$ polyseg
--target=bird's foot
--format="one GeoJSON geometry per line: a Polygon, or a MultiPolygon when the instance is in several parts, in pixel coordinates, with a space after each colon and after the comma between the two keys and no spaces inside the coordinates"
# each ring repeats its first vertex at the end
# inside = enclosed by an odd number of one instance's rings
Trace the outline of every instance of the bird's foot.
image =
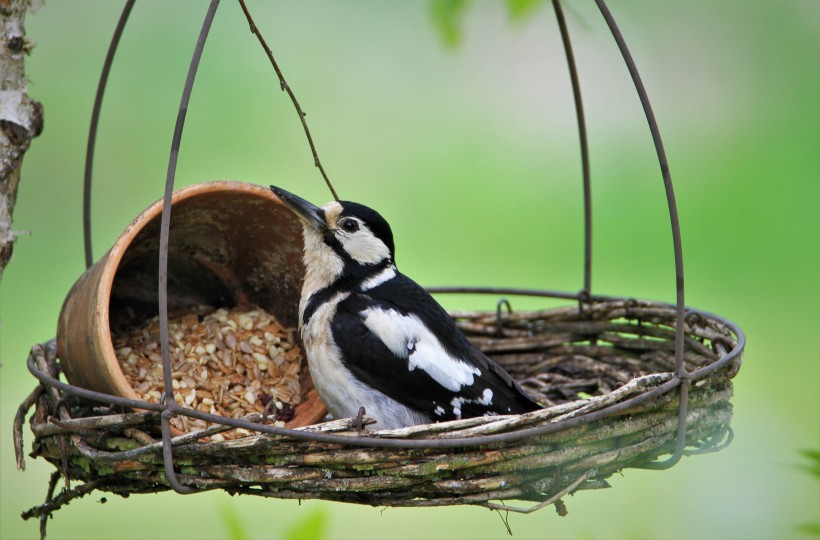
{"type": "Polygon", "coordinates": [[[353,419],[353,425],[359,435],[361,435],[364,428],[364,417],[366,413],[364,406],[360,406],[357,416],[353,419]]]}

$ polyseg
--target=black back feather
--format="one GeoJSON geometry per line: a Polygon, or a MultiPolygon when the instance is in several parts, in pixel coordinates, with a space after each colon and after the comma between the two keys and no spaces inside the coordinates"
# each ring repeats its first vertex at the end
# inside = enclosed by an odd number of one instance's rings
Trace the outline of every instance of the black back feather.
{"type": "Polygon", "coordinates": [[[420,286],[405,276],[399,274],[394,278],[364,293],[354,292],[339,304],[332,325],[334,339],[341,352],[345,365],[361,381],[405,405],[428,414],[436,420],[456,419],[452,402],[456,397],[462,400],[460,406],[462,418],[492,414],[519,414],[541,408],[520,387],[505,370],[470,344],[443,308],[420,286]],[[474,378],[473,384],[454,392],[442,386],[423,369],[408,370],[407,358],[397,358],[384,343],[365,326],[363,311],[369,308],[392,309],[404,315],[413,313],[429,328],[436,330],[435,335],[450,355],[478,369],[481,373],[474,378]],[[492,391],[492,401],[488,404],[479,403],[486,388],[492,391]],[[438,406],[443,412],[435,414],[438,406]]]}

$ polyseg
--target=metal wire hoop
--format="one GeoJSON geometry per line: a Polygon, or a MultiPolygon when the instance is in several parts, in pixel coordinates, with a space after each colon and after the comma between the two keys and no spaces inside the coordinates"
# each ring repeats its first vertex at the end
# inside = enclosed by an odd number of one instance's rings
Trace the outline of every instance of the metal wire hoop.
{"type": "Polygon", "coordinates": [[[136,0],[127,0],[118,22],[104,62],[93,106],[86,153],[83,188],[83,224],[85,263],[87,268],[93,264],[93,258],[91,232],[91,190],[92,172],[97,132],[103,97],[108,78],[115,54],[123,31],[136,0]]]}
{"type": "MultiPolygon", "coordinates": [[[[689,373],[683,363],[684,322],[687,311],[685,307],[683,259],[680,226],[673,185],[661,136],[647,93],[622,34],[604,0],[595,1],[621,53],[634,84],[651,132],[663,178],[672,229],[676,275],[675,374],[670,381],[646,393],[601,410],[560,423],[506,433],[459,439],[435,440],[416,440],[353,438],[331,434],[306,432],[237,420],[183,408],[177,404],[171,383],[168,335],[167,281],[168,242],[170,223],[170,202],[174,184],[176,164],[188,101],[201,55],[219,0],[211,0],[201,29],[184,88],[173,139],[163,199],[160,248],[159,291],[161,345],[165,379],[165,392],[162,404],[153,404],[90,391],[64,383],[40,371],[30,355],[27,363],[29,371],[44,384],[87,399],[161,413],[163,452],[166,476],[173,489],[181,494],[198,491],[179,483],[174,472],[171,439],[168,421],[173,415],[185,415],[210,422],[272,434],[325,443],[392,448],[418,448],[422,447],[461,448],[513,441],[550,433],[602,418],[647,401],[680,386],[677,444],[674,454],[667,461],[652,464],[652,468],[666,468],[677,463],[684,452],[689,385],[734,361],[745,347],[745,335],[736,325],[715,315],[693,310],[688,313],[714,318],[727,326],[738,337],[735,347],[716,362],[689,373]]],[[[581,150],[584,208],[584,265],[582,290],[577,293],[544,290],[483,287],[443,287],[427,289],[433,293],[464,293],[522,295],[576,300],[580,303],[622,299],[618,297],[593,295],[591,290],[592,252],[592,219],[589,156],[580,86],[568,30],[559,0],[552,1],[567,60],[573,92],[581,150]]],[[[127,0],[109,49],[95,100],[88,146],[84,187],[84,228],[87,265],[91,259],[90,193],[94,143],[102,98],[111,63],[134,0],[127,0]]]]}

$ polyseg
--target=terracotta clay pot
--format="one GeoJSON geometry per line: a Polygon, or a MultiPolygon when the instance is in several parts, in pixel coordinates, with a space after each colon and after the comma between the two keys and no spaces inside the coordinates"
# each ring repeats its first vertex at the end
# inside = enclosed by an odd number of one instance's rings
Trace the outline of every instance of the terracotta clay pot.
{"type": "MultiPolygon", "coordinates": [[[[181,313],[195,306],[232,307],[259,306],[275,316],[285,326],[297,327],[299,295],[304,274],[301,228],[297,218],[266,188],[254,184],[220,181],[198,184],[181,189],[173,194],[169,243],[168,282],[169,313],[181,313]]],[[[140,399],[122,373],[111,338],[112,329],[134,325],[158,314],[158,253],[162,201],[157,201],[135,218],[108,252],[82,275],[69,292],[60,314],[57,333],[58,353],[68,381],[76,386],[133,399],[140,399]]],[[[286,426],[297,427],[315,423],[325,416],[326,410],[312,384],[305,361],[301,371],[302,401],[296,408],[296,416],[286,426]]]]}

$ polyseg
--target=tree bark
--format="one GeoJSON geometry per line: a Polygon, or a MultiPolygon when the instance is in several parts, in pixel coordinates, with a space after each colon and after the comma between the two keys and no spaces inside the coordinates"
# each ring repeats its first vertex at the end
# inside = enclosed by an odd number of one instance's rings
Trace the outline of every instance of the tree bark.
{"type": "Polygon", "coordinates": [[[43,113],[41,104],[28,98],[24,64],[25,56],[29,54],[35,44],[26,37],[24,25],[26,12],[38,9],[40,0],[0,0],[0,281],[6,267],[11,259],[14,243],[18,233],[12,229],[13,213],[16,201],[23,158],[33,138],[41,133],[43,126],[43,113]]]}

